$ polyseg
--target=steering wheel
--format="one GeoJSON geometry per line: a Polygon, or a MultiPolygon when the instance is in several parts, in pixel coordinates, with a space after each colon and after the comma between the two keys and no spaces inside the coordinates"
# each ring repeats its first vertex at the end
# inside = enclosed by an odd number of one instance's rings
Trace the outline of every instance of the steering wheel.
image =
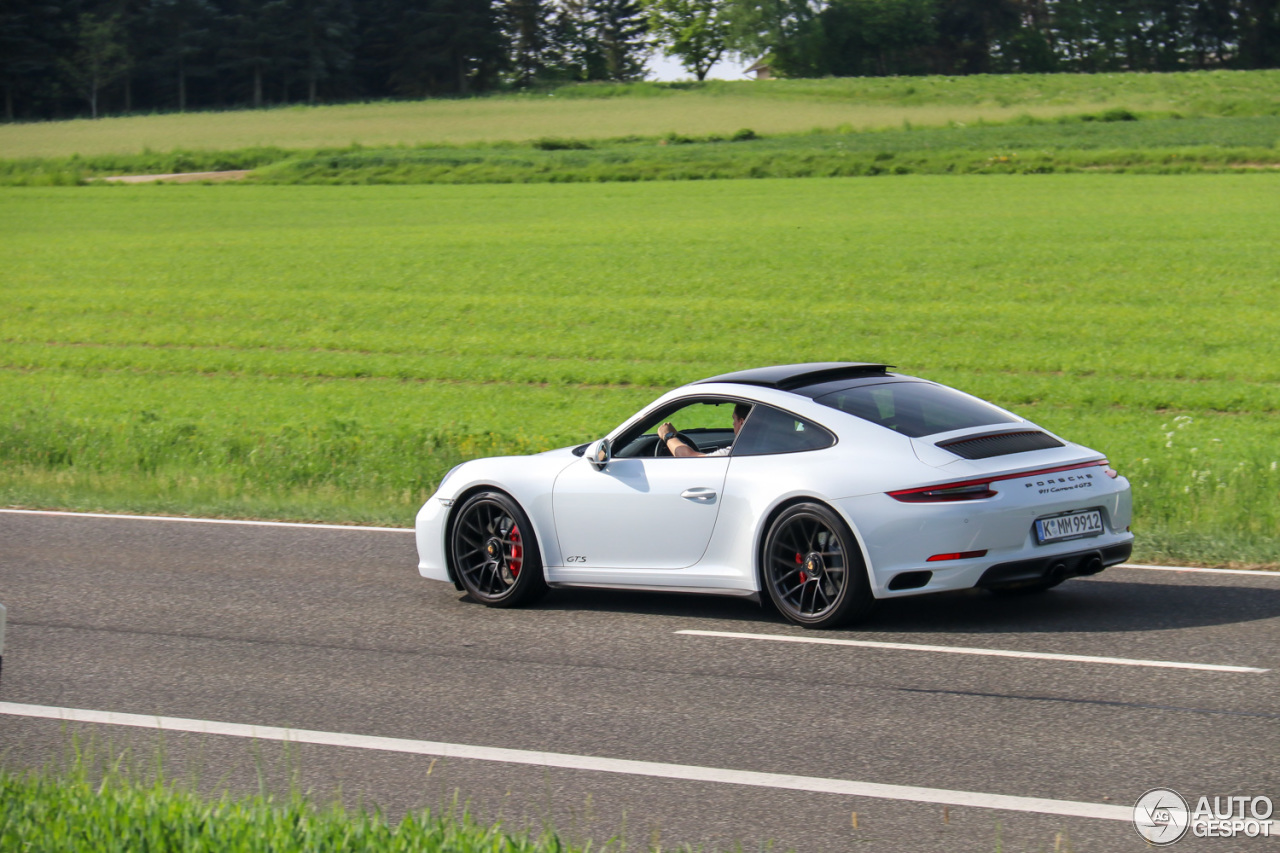
{"type": "MultiPolygon", "coordinates": [[[[662,440],[660,436],[654,447],[654,457],[669,457],[673,455],[667,446],[667,442],[662,440]]],[[[694,441],[682,433],[678,431],[671,434],[691,449],[697,451],[698,447],[694,441]]]]}

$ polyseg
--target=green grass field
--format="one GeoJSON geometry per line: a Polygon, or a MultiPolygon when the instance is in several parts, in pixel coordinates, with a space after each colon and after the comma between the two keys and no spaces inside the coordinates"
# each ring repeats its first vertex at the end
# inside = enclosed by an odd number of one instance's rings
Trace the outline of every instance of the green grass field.
{"type": "MultiPolygon", "coordinates": [[[[1263,116],[1234,119],[1082,121],[1078,118],[1044,123],[1028,120],[1007,125],[814,133],[758,138],[672,136],[662,138],[581,143],[549,138],[522,146],[423,147],[400,149],[352,149],[293,156],[264,166],[249,176],[253,182],[288,184],[524,183],[536,182],[585,182],[787,177],[840,177],[916,174],[1034,174],[1108,171],[1142,173],[1280,170],[1280,117],[1263,116]]],[[[63,167],[90,166],[81,160],[63,167]]]]}
{"type": "Polygon", "coordinates": [[[762,364],[815,360],[882,360],[993,400],[1104,453],[1134,482],[1140,558],[1207,562],[1280,563],[1280,290],[1275,255],[1280,224],[1280,175],[1170,176],[1075,175],[532,185],[361,187],[224,186],[0,189],[0,504],[409,524],[417,506],[450,465],[475,455],[543,449],[598,437],[665,388],[719,372],[762,364]]]}
{"type": "MultiPolygon", "coordinates": [[[[207,797],[169,780],[144,781],[114,768],[103,772],[78,766],[68,773],[19,774],[0,767],[0,849],[28,853],[101,853],[106,850],[139,853],[310,853],[567,853],[592,849],[569,843],[550,830],[530,832],[479,823],[459,807],[436,814],[426,810],[393,822],[374,810],[318,807],[300,794],[278,798],[266,793],[236,798],[224,791],[220,796],[207,797]]],[[[625,843],[595,849],[625,849],[625,843]]]]}
{"type": "Polygon", "coordinates": [[[254,169],[251,182],[279,184],[377,184],[593,182],[941,174],[1120,172],[1154,174],[1280,171],[1280,71],[1127,75],[1042,75],[808,80],[691,84],[572,85],[538,92],[466,99],[0,125],[0,186],[71,186],[111,176],[254,169]]]}
{"type": "Polygon", "coordinates": [[[248,170],[251,183],[289,184],[559,183],[783,177],[839,177],[915,174],[1030,174],[1100,172],[1159,174],[1280,171],[1280,116],[1197,118],[1142,118],[1124,109],[1045,120],[1024,117],[1003,125],[985,124],[861,131],[848,129],[762,137],[746,127],[730,135],[638,137],[604,140],[543,138],[524,143],[509,142],[369,148],[360,145],[307,151],[268,147],[214,151],[179,151],[0,160],[0,186],[75,186],[116,176],[248,170]]]}
{"type": "Polygon", "coordinates": [[[518,142],[547,137],[598,139],[638,136],[731,134],[744,127],[766,135],[801,133],[817,128],[875,129],[1007,121],[1023,116],[1046,118],[1122,108],[1144,113],[1196,116],[1274,116],[1280,114],[1280,70],[1239,72],[1225,71],[1166,74],[1029,75],[710,82],[703,84],[577,85],[533,93],[476,98],[147,116],[0,125],[0,159],[167,152],[176,149],[215,151],[261,147],[296,149],[341,148],[356,143],[369,147],[518,142]]]}

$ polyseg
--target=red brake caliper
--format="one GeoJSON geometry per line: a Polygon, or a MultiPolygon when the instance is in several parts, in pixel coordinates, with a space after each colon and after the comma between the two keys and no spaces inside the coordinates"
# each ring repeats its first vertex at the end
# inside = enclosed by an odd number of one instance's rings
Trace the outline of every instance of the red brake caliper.
{"type": "MultiPolygon", "coordinates": [[[[799,571],[799,580],[802,585],[807,582],[807,574],[803,571],[799,571]]],[[[795,555],[795,560],[798,565],[803,564],[803,559],[801,554],[798,551],[795,555]]]]}
{"type": "Polygon", "coordinates": [[[508,562],[508,567],[513,577],[518,577],[522,564],[523,549],[521,543],[521,538],[519,530],[517,526],[512,526],[509,536],[512,544],[510,558],[508,562]]]}

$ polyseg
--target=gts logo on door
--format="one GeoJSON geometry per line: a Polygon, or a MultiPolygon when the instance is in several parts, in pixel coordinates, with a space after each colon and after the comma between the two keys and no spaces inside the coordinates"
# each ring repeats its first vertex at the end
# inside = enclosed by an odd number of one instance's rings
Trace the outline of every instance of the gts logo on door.
{"type": "Polygon", "coordinates": [[[566,556],[566,563],[586,563],[586,557],[578,555],[566,556]]]}

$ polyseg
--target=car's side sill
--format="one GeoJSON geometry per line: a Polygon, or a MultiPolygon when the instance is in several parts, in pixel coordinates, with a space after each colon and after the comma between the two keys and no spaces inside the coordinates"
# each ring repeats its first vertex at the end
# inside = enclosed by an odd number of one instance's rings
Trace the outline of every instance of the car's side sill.
{"type": "Polygon", "coordinates": [[[616,584],[573,582],[548,582],[548,586],[553,589],[568,588],[597,589],[606,589],[645,592],[704,594],[745,598],[760,604],[760,596],[758,592],[749,590],[719,588],[655,586],[650,586],[634,584],[616,584]]]}

